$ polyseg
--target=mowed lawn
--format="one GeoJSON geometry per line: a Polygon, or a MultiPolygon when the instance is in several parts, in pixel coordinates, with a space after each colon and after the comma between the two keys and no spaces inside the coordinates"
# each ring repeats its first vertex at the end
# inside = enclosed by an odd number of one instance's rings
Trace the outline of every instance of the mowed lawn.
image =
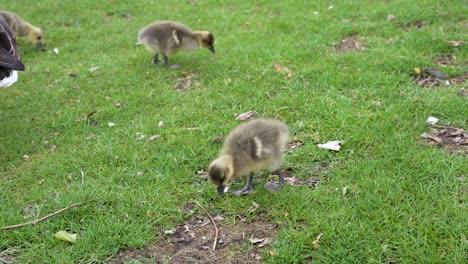
{"type": "MultiPolygon", "coordinates": [[[[161,232],[186,223],[190,217],[183,207],[198,201],[213,215],[223,215],[225,223],[236,224],[237,215],[245,216],[247,222],[266,221],[279,225],[274,242],[262,250],[262,261],[270,263],[465,263],[467,258],[468,210],[468,165],[466,152],[455,153],[426,143],[421,134],[431,132],[426,120],[430,115],[439,118],[437,125],[467,129],[468,103],[459,91],[467,83],[432,88],[420,87],[410,76],[414,69],[437,68],[452,78],[467,72],[467,45],[453,46],[446,41],[468,41],[468,4],[462,0],[326,1],[109,1],[2,1],[1,8],[13,11],[45,32],[44,48],[41,52],[25,38],[17,38],[25,68],[16,84],[0,91],[0,227],[34,220],[77,202],[93,200],[34,225],[0,232],[0,263],[105,263],[121,250],[145,247],[163,242],[161,232]],[[266,172],[256,174],[256,193],[240,197],[226,195],[220,200],[214,186],[196,172],[206,168],[222,146],[212,139],[225,135],[239,123],[235,115],[252,110],[258,112],[254,117],[280,118],[290,126],[290,142],[303,142],[302,146],[285,154],[285,166],[299,180],[316,179],[319,186],[285,186],[280,192],[268,193],[263,186],[268,177],[266,172]],[[215,37],[215,56],[206,49],[169,56],[169,62],[180,64],[180,70],[151,65],[151,52],[135,44],[140,27],[157,20],[179,21],[196,30],[210,30],[215,37]],[[357,40],[359,51],[340,53],[335,48],[345,39],[352,36],[357,40]],[[61,229],[76,233],[79,238],[74,245],[57,239],[52,235],[61,229]],[[320,150],[316,145],[333,140],[343,141],[341,151],[320,150]],[[314,250],[313,242],[321,232],[320,247],[314,250]],[[275,62],[289,71],[277,71],[273,66],[275,62]],[[260,208],[249,214],[254,201],[260,208]],[[442,68],[440,58],[450,58],[442,68]]],[[[195,215],[206,215],[195,205],[195,215]]],[[[240,180],[233,188],[245,184],[240,180]]]]}

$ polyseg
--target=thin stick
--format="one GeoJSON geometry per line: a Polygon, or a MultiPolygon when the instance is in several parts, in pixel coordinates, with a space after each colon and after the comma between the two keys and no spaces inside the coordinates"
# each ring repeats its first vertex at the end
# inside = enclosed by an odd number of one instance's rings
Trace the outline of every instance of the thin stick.
{"type": "Polygon", "coordinates": [[[216,224],[214,220],[210,214],[207,211],[199,202],[195,200],[195,201],[200,208],[206,213],[212,222],[214,226],[215,230],[215,237],[212,249],[214,251],[216,250],[216,246],[218,239],[218,229],[216,224]]]}
{"type": "Polygon", "coordinates": [[[77,207],[83,204],[95,200],[93,199],[91,200],[89,200],[72,204],[72,205],[66,207],[55,212],[45,216],[39,219],[29,222],[19,224],[3,227],[0,229],[5,230],[9,230],[24,226],[33,225],[45,220],[49,218],[65,211],[72,208],[77,207]]]}

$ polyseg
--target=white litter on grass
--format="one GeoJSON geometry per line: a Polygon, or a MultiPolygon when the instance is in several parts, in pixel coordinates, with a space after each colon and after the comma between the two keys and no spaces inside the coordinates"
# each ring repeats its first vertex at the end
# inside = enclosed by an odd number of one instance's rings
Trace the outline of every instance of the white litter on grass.
{"type": "Polygon", "coordinates": [[[328,149],[336,151],[339,151],[341,146],[339,145],[343,142],[341,141],[330,141],[324,144],[319,144],[317,145],[319,148],[328,149]]]}
{"type": "Polygon", "coordinates": [[[108,122],[108,126],[110,127],[114,127],[116,125],[112,122],[108,122]]]}
{"type": "Polygon", "coordinates": [[[59,54],[59,49],[58,48],[54,48],[53,51],[55,54],[59,54]]]}
{"type": "Polygon", "coordinates": [[[426,121],[426,123],[429,123],[427,124],[433,125],[437,123],[439,119],[435,117],[430,116],[426,121]]]}
{"type": "Polygon", "coordinates": [[[333,9],[333,7],[335,6],[331,5],[326,8],[329,10],[333,9]]]}
{"type": "Polygon", "coordinates": [[[163,127],[164,126],[164,122],[163,121],[159,121],[158,126],[159,127],[163,127]]]}
{"type": "Polygon", "coordinates": [[[320,13],[316,11],[311,12],[315,15],[318,15],[320,13]]]}
{"type": "Polygon", "coordinates": [[[157,134],[156,135],[152,135],[152,136],[148,138],[148,141],[152,142],[153,141],[157,138],[158,138],[161,136],[157,134]]]}

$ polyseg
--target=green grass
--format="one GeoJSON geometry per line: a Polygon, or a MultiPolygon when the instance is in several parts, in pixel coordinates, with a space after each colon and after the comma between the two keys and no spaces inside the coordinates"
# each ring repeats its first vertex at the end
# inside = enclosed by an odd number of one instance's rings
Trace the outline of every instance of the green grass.
{"type": "MultiPolygon", "coordinates": [[[[14,11],[46,32],[45,51],[40,53],[24,38],[19,39],[21,55],[27,69],[14,86],[0,91],[0,227],[30,221],[78,201],[96,200],[32,226],[0,232],[0,251],[15,247],[17,263],[60,263],[105,261],[120,249],[141,248],[158,241],[157,230],[170,228],[188,220],[182,206],[196,198],[211,212],[225,214],[230,222],[232,212],[246,213],[253,200],[263,208],[261,217],[280,224],[281,229],[273,248],[279,255],[263,257],[270,263],[388,263],[461,263],[467,260],[467,234],[466,183],[457,179],[468,174],[467,156],[423,145],[419,135],[429,130],[424,121],[431,115],[440,118],[442,123],[467,129],[468,104],[466,97],[457,96],[458,87],[426,89],[417,86],[408,76],[415,67],[438,67],[431,58],[450,53],[457,57],[456,64],[442,69],[452,77],[467,71],[467,45],[455,48],[445,44],[447,40],[466,40],[467,2],[454,0],[339,1],[334,3],[327,1],[198,1],[196,7],[183,1],[142,1],[123,3],[119,1],[81,1],[77,4],[45,0],[41,1],[6,1],[2,8],[14,11]],[[255,194],[239,198],[230,196],[218,200],[215,188],[208,182],[200,181],[194,171],[207,167],[221,146],[210,142],[213,137],[226,134],[238,124],[233,115],[255,109],[262,116],[282,119],[291,127],[291,140],[302,140],[306,145],[285,156],[286,167],[292,167],[297,177],[322,177],[319,188],[287,187],[273,195],[262,188],[265,177],[257,177],[258,187],[255,194]],[[135,44],[138,29],[155,20],[177,20],[195,29],[209,30],[214,33],[217,53],[213,58],[207,50],[172,55],[169,62],[181,64],[181,69],[171,70],[151,65],[151,53],[135,44]],[[363,52],[338,55],[332,47],[342,39],[356,33],[367,49],[363,52]],[[194,72],[200,84],[184,94],[174,90],[174,83],[185,72],[194,72]],[[66,228],[77,232],[80,240],[73,245],[54,239],[53,233],[66,228]],[[315,147],[329,140],[344,140],[343,150],[334,153],[315,147]],[[272,68],[274,61],[290,68],[294,75],[290,80],[272,68]],[[162,136],[153,142],[138,139],[137,133],[162,136]],[[328,173],[318,172],[313,166],[320,163],[331,164],[328,173]],[[320,250],[313,250],[312,241],[321,232],[320,250]],[[24,219],[26,205],[35,206],[32,217],[24,219]],[[423,20],[426,25],[418,29],[410,25],[423,20]],[[387,14],[395,14],[396,20],[387,21],[387,14]],[[27,162],[20,158],[25,154],[31,156],[27,162]],[[133,20],[121,16],[126,13],[132,14],[133,20]],[[348,190],[344,197],[341,189],[346,186],[348,190]],[[80,169],[86,174],[83,182],[80,169]],[[109,129],[107,122],[116,123],[109,129]],[[124,105],[117,109],[116,101],[124,105]],[[161,119],[165,126],[157,127],[161,119]],[[93,119],[98,125],[89,126],[93,119]],[[86,120],[86,115],[97,112],[86,120]]],[[[248,217],[249,222],[260,216],[260,212],[248,217]]]]}

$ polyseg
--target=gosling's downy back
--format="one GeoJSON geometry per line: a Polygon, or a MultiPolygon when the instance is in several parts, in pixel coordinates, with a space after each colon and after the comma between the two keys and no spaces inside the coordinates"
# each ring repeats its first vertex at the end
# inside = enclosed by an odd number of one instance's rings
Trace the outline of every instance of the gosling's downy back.
{"type": "Polygon", "coordinates": [[[240,125],[232,131],[226,139],[219,156],[228,155],[232,155],[234,162],[234,176],[238,177],[243,176],[253,171],[267,169],[272,171],[280,168],[283,162],[283,153],[286,147],[288,140],[288,128],[286,124],[280,121],[271,119],[256,119],[240,125]]]}

